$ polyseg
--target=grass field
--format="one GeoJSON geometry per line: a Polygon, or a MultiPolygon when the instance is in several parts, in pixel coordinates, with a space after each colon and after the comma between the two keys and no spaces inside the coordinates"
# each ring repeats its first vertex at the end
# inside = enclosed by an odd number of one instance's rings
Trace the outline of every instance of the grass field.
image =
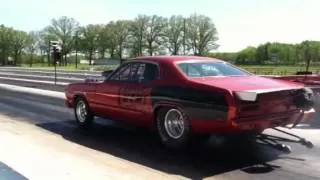
{"type": "MultiPolygon", "coordinates": [[[[272,65],[240,65],[238,66],[252,73],[264,75],[285,75],[294,74],[298,71],[305,71],[305,67],[303,66],[286,66],[282,65],[280,66],[272,65]]],[[[67,66],[57,66],[58,69],[73,70],[92,70],[100,71],[114,69],[118,66],[112,65],[90,65],[92,66],[82,64],[78,65],[77,69],[76,68],[74,64],[71,64],[67,66]]],[[[310,70],[314,73],[319,73],[320,71],[320,66],[318,65],[316,66],[310,66],[310,70]]],[[[46,64],[33,64],[33,68],[50,67],[46,64]]],[[[27,64],[23,64],[22,67],[31,67],[27,64]]],[[[49,66],[52,67],[53,69],[53,66],[49,66]]]]}
{"type": "MultiPolygon", "coordinates": [[[[110,65],[94,65],[78,64],[78,67],[76,68],[75,64],[70,64],[66,66],[57,66],[57,69],[72,70],[93,70],[100,71],[112,69],[114,69],[118,66],[110,65]]],[[[54,66],[48,66],[47,64],[43,64],[39,63],[40,64],[34,64],[33,63],[32,68],[54,68],[54,66]]],[[[22,64],[21,67],[31,68],[29,64],[22,64]]]]}

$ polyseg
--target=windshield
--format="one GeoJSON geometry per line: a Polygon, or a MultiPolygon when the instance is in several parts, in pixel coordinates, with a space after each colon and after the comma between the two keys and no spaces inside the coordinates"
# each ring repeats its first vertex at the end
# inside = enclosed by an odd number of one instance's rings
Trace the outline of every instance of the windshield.
{"type": "Polygon", "coordinates": [[[222,62],[191,62],[193,63],[187,62],[183,62],[185,63],[179,63],[178,66],[188,77],[198,77],[217,76],[246,76],[250,75],[250,74],[228,63],[222,62]]]}

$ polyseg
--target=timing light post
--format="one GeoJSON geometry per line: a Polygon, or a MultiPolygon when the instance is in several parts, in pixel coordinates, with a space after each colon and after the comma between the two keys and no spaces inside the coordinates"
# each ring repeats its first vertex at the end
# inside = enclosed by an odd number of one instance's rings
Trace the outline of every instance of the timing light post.
{"type": "Polygon", "coordinates": [[[56,86],[57,81],[57,77],[56,66],[59,61],[61,58],[61,47],[59,42],[57,41],[50,41],[50,51],[52,47],[53,52],[52,53],[53,58],[54,70],[54,83],[56,86]]]}

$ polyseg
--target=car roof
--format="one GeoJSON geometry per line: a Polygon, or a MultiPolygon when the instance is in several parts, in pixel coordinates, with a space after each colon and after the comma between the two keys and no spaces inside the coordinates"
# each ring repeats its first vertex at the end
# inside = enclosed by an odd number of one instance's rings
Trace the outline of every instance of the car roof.
{"type": "Polygon", "coordinates": [[[217,61],[221,62],[224,61],[219,59],[207,57],[195,56],[140,56],[142,57],[138,57],[131,59],[134,60],[140,60],[156,62],[172,63],[173,62],[193,60],[192,61],[200,60],[204,60],[217,61]]]}

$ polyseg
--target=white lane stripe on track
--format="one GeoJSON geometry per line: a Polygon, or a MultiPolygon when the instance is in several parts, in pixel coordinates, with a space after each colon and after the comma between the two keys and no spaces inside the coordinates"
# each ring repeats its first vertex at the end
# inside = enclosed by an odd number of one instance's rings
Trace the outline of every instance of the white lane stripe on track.
{"type": "MultiPolygon", "coordinates": [[[[29,70],[19,70],[11,69],[13,70],[9,69],[0,69],[0,71],[5,72],[20,72],[33,73],[50,74],[54,74],[54,71],[45,71],[29,70]]],[[[101,76],[101,73],[88,73],[82,72],[84,73],[78,72],[61,72],[57,71],[57,74],[69,75],[73,75],[78,76],[76,75],[91,76],[101,76]]]]}
{"type": "MultiPolygon", "coordinates": [[[[6,73],[1,73],[0,71],[0,75],[7,76],[17,76],[26,77],[41,78],[47,78],[54,79],[54,77],[50,76],[44,76],[30,75],[22,74],[6,73]]],[[[80,81],[85,79],[79,78],[73,78],[61,77],[57,76],[57,79],[64,80],[78,80],[80,81]]]]}
{"type": "MultiPolygon", "coordinates": [[[[45,71],[50,70],[48,71],[53,71],[53,68],[30,68],[8,67],[0,67],[0,70],[18,70],[29,71],[36,70],[41,71],[45,71]]],[[[64,72],[73,72],[78,73],[76,72],[89,73],[101,73],[101,71],[93,70],[70,70],[57,68],[57,71],[64,72]]]]}
{"type": "MultiPolygon", "coordinates": [[[[56,83],[52,82],[54,81],[47,81],[37,80],[33,80],[21,78],[16,78],[4,77],[0,77],[0,79],[11,80],[16,81],[31,82],[35,83],[48,84],[52,84],[52,85],[56,83]]],[[[60,85],[64,86],[69,84],[71,83],[63,82],[57,82],[56,84],[59,85],[60,85]]]]}
{"type": "Polygon", "coordinates": [[[59,92],[55,91],[45,90],[33,88],[19,86],[6,84],[0,84],[0,89],[3,89],[17,92],[28,93],[32,94],[39,95],[47,96],[61,99],[65,99],[65,94],[63,92],[59,92]]]}

